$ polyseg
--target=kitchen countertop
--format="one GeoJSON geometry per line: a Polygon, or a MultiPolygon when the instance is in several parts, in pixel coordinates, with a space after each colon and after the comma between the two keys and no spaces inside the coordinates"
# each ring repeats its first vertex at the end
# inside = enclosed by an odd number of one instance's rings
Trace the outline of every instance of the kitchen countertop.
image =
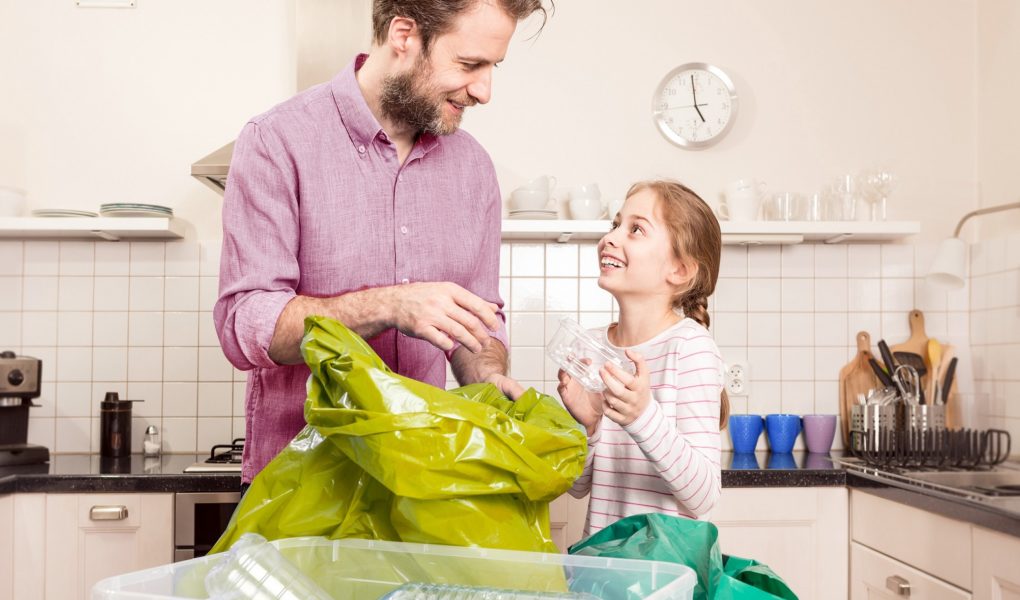
{"type": "MultiPolygon", "coordinates": [[[[166,454],[158,458],[144,458],[137,454],[125,459],[107,459],[95,454],[53,454],[49,465],[0,468],[0,493],[163,492],[210,492],[239,490],[240,473],[184,473],[183,469],[207,456],[194,454],[166,454]]],[[[846,474],[841,466],[833,463],[830,457],[799,452],[783,455],[760,452],[753,455],[735,455],[726,451],[722,455],[722,487],[779,487],[842,486],[846,484],[846,474]]]]}
{"type": "Polygon", "coordinates": [[[95,454],[52,454],[48,465],[28,465],[16,467],[0,467],[0,494],[13,493],[136,493],[215,492],[238,491],[240,486],[240,473],[183,473],[185,468],[208,457],[208,454],[165,454],[157,458],[146,458],[138,453],[122,459],[108,459],[95,454]]]}

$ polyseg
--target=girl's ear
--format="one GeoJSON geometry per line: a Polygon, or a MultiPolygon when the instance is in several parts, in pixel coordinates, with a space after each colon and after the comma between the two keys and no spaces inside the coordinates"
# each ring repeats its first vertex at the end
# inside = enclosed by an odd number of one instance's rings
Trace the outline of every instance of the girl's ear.
{"type": "Polygon", "coordinates": [[[667,274],[667,282],[676,287],[688,288],[697,276],[698,270],[698,264],[690,260],[682,260],[674,258],[671,270],[667,274]]]}

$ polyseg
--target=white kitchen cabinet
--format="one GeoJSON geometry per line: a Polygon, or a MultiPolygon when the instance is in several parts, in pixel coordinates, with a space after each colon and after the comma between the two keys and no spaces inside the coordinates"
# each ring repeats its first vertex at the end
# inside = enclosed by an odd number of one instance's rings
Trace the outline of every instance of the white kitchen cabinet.
{"type": "Polygon", "coordinates": [[[585,521],[588,502],[588,497],[578,499],[564,493],[550,504],[550,525],[552,537],[561,552],[566,553],[570,545],[581,540],[585,521]]]}
{"type": "Polygon", "coordinates": [[[828,600],[848,597],[848,490],[844,487],[819,487],[785,488],[763,487],[759,488],[724,488],[719,502],[713,510],[710,520],[718,526],[720,548],[724,554],[755,559],[773,569],[802,600],[828,600]]]}
{"type": "Polygon", "coordinates": [[[854,541],[877,551],[965,590],[972,590],[972,548],[970,524],[931,513],[854,489],[851,494],[851,536],[854,541]]]}
{"type": "MultiPolygon", "coordinates": [[[[851,552],[851,600],[868,600],[883,599],[894,600],[908,598],[912,600],[971,600],[971,594],[937,578],[869,548],[857,542],[853,542],[851,552]]],[[[978,595],[979,598],[992,598],[978,595]]]]}
{"type": "Polygon", "coordinates": [[[13,530],[14,526],[13,503],[13,495],[0,495],[0,600],[13,600],[14,557],[13,530]]]}
{"type": "Polygon", "coordinates": [[[46,525],[45,494],[13,494],[12,498],[13,510],[13,560],[12,597],[18,600],[31,598],[36,599],[44,598],[44,577],[45,545],[44,534],[46,525]]]}
{"type": "Polygon", "coordinates": [[[45,535],[39,537],[45,540],[45,595],[19,596],[66,600],[90,598],[90,589],[99,579],[169,563],[173,561],[173,494],[48,494],[45,498],[45,535]]]}
{"type": "Polygon", "coordinates": [[[1020,600],[1020,539],[997,532],[974,526],[972,530],[973,538],[973,592],[975,598],[1002,600],[1020,600]]]}

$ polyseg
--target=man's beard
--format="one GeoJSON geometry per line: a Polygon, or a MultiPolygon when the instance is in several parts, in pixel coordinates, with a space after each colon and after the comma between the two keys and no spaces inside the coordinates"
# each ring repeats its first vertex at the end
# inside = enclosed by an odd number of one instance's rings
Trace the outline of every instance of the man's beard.
{"type": "Polygon", "coordinates": [[[384,115],[392,120],[409,126],[418,131],[428,132],[437,135],[448,135],[456,131],[460,122],[460,114],[450,122],[445,121],[443,116],[446,99],[427,81],[432,71],[426,60],[419,60],[413,69],[406,72],[387,76],[383,83],[380,100],[381,109],[384,115]]]}

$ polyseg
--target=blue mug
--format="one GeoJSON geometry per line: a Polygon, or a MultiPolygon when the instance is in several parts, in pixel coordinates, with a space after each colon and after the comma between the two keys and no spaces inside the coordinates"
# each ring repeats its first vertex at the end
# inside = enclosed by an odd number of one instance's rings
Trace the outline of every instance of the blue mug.
{"type": "Polygon", "coordinates": [[[733,449],[735,453],[754,453],[758,439],[763,429],[763,418],[759,415],[735,414],[729,416],[728,425],[732,442],[733,449]]]}
{"type": "Polygon", "coordinates": [[[768,414],[765,420],[765,431],[772,453],[787,453],[792,450],[801,429],[801,419],[799,415],[789,414],[768,414]]]}

